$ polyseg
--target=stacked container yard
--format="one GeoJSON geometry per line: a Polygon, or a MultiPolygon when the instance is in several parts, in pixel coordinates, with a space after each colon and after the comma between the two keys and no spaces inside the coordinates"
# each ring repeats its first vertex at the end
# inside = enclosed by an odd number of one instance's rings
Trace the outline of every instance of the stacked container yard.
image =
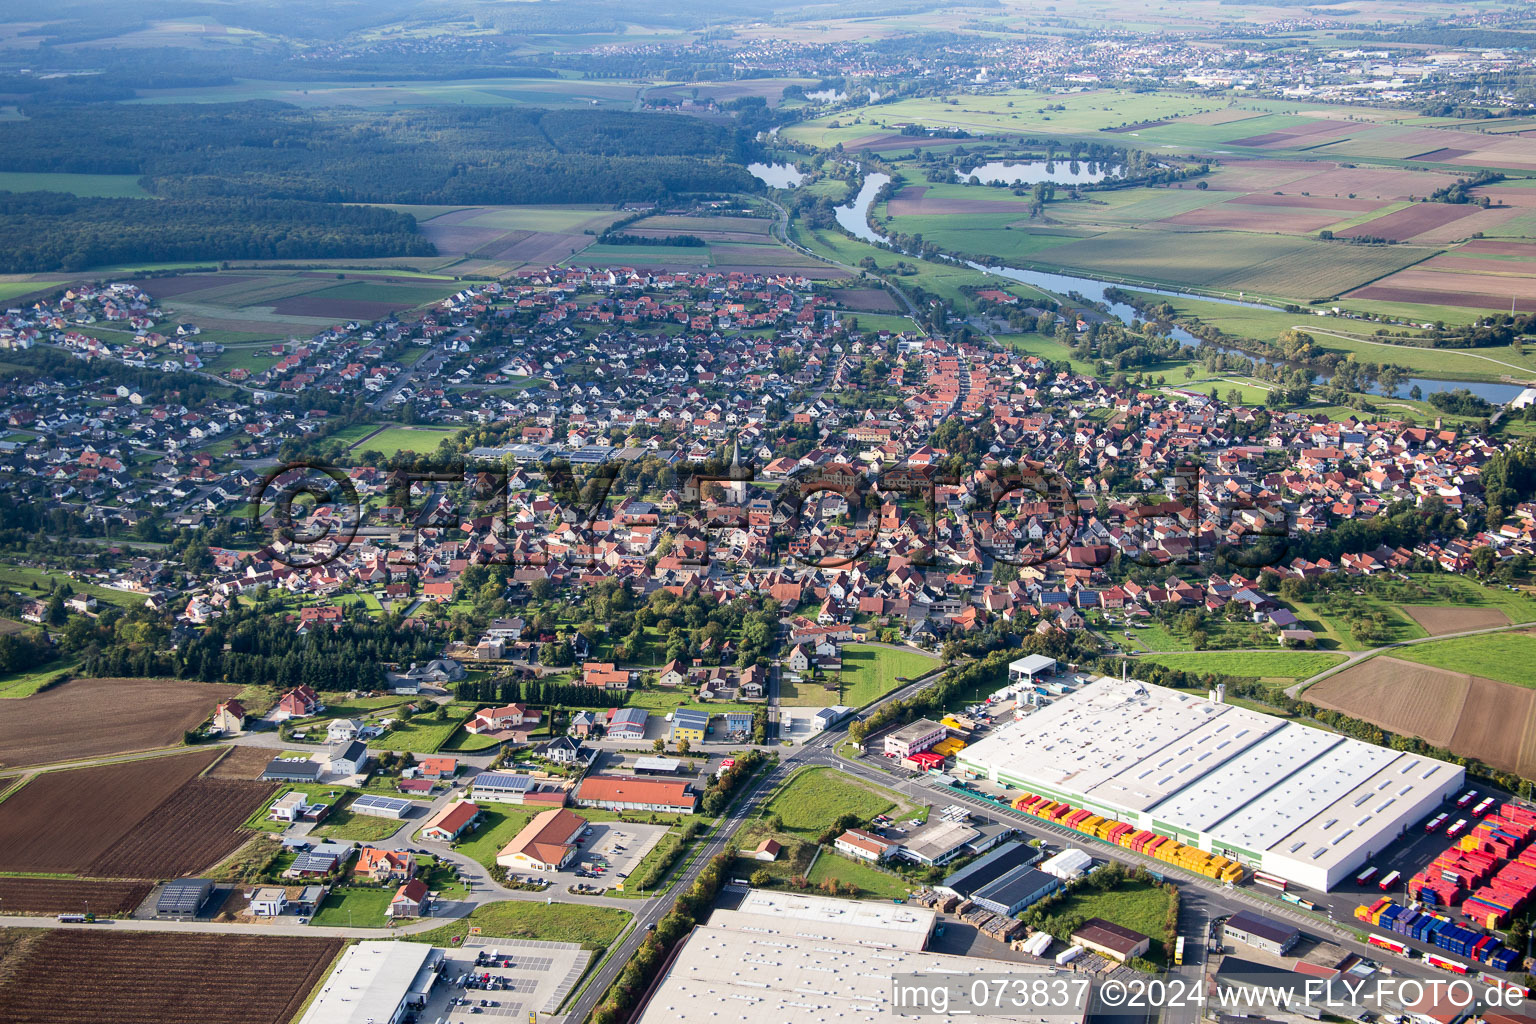
{"type": "Polygon", "coordinates": [[[1027,793],[1015,799],[1012,805],[1019,812],[1059,824],[1079,832],[1211,878],[1228,882],[1241,882],[1245,876],[1244,868],[1236,861],[1189,846],[1147,830],[1139,830],[1127,823],[1098,815],[1086,809],[1077,809],[1066,803],[1027,793]]]}
{"type": "Polygon", "coordinates": [[[1377,928],[1435,946],[1452,954],[1492,966],[1500,970],[1511,970],[1520,960],[1519,952],[1503,945],[1498,938],[1460,926],[1446,916],[1397,904],[1389,898],[1382,898],[1369,905],[1362,904],[1355,909],[1355,917],[1377,928]]]}
{"type": "Polygon", "coordinates": [[[1530,905],[1536,893],[1536,848],[1529,845],[1536,832],[1536,813],[1512,804],[1503,804],[1497,811],[1482,820],[1409,881],[1408,895],[1426,904],[1449,909],[1459,903],[1462,913],[1481,928],[1501,928],[1530,905]]]}

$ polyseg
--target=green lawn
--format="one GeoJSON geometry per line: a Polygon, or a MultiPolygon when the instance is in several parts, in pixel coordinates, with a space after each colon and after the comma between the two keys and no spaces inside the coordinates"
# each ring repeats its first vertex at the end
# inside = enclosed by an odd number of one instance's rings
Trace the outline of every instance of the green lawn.
{"type": "Polygon", "coordinates": [[[418,754],[429,754],[437,752],[467,717],[467,713],[461,715],[450,711],[449,716],[441,720],[426,717],[398,723],[389,732],[368,741],[368,747],[377,750],[407,751],[418,754]]]}
{"type": "Polygon", "coordinates": [[[902,685],[901,679],[913,679],[939,667],[939,660],[917,652],[862,644],[849,644],[842,647],[841,704],[851,707],[862,707],[902,685]]]}
{"type": "Polygon", "coordinates": [[[815,768],[800,773],[775,795],[766,808],[766,812],[780,816],[785,831],[814,841],[842,815],[852,813],[867,821],[896,807],[895,794],[882,794],[873,787],[854,781],[831,768],[815,768]]]}
{"type": "Polygon", "coordinates": [[[395,890],[391,887],[377,888],[338,887],[332,890],[311,919],[310,924],[331,927],[386,927],[388,923],[387,911],[395,890]]]}
{"type": "MultiPolygon", "coordinates": [[[[1189,635],[1175,625],[1143,620],[1145,625],[1127,630],[1123,624],[1105,629],[1105,634],[1129,651],[1148,652],[1193,652],[1194,645],[1189,635]],[[1130,640],[1124,635],[1130,632],[1130,640]]],[[[1275,645],[1275,638],[1260,626],[1250,622],[1230,622],[1214,616],[1208,616],[1200,627],[1207,635],[1206,646],[1213,649],[1266,647],[1275,645]]]]}
{"type": "Polygon", "coordinates": [[[387,458],[401,451],[424,453],[435,452],[442,440],[452,436],[456,431],[448,428],[435,428],[390,426],[354,446],[358,451],[376,451],[387,458]]]}
{"type": "Polygon", "coordinates": [[[337,285],[316,293],[323,298],[352,301],[407,303],[414,306],[434,302],[454,293],[462,286],[453,280],[437,283],[427,281],[414,285],[405,285],[366,280],[360,280],[337,285]]]}
{"type": "Polygon", "coordinates": [[[0,301],[8,301],[18,296],[48,290],[62,285],[68,282],[61,280],[23,280],[21,281],[0,281],[0,301]]]}
{"type": "MultiPolygon", "coordinates": [[[[727,711],[753,711],[757,705],[736,701],[700,702],[692,699],[693,691],[685,686],[674,690],[659,688],[649,688],[630,691],[625,706],[647,709],[652,715],[664,715],[680,707],[709,711],[713,714],[723,714],[727,711]]],[[[591,707],[613,707],[611,703],[591,707]]]]}
{"type": "Polygon", "coordinates": [[[441,752],[472,752],[485,750],[497,745],[499,741],[491,737],[472,733],[459,729],[453,733],[447,741],[439,748],[441,752]]]}
{"type": "Polygon", "coordinates": [[[903,899],[911,892],[911,885],[901,878],[890,875],[864,863],[824,850],[813,866],[808,877],[813,886],[820,886],[826,879],[834,879],[840,883],[851,883],[859,887],[859,898],[903,899]]]}
{"type": "Polygon", "coordinates": [[[1290,651],[1278,651],[1271,653],[1219,652],[1200,652],[1152,655],[1141,659],[1189,673],[1215,673],[1264,679],[1303,679],[1323,671],[1345,661],[1345,655],[1316,652],[1290,651]]]}
{"type": "Polygon", "coordinates": [[[483,822],[471,838],[457,845],[457,852],[471,858],[489,870],[496,865],[496,855],[534,816],[534,812],[515,805],[487,801],[481,805],[483,822]]]}
{"type": "Polygon", "coordinates": [[[400,830],[404,822],[390,818],[352,812],[346,805],[329,813],[323,823],[313,828],[311,834],[320,838],[369,842],[377,842],[388,838],[400,830]]]}
{"type": "Polygon", "coordinates": [[[1536,664],[1536,635],[1514,631],[1450,639],[1402,648],[1389,652],[1394,657],[1455,672],[1482,676],[1526,687],[1536,687],[1536,680],[1531,667],[1536,664]]]}
{"type": "Polygon", "coordinates": [[[79,663],[75,660],[60,657],[52,660],[35,670],[0,676],[0,699],[22,698],[36,694],[49,679],[62,672],[73,672],[79,663]]]}
{"type": "Polygon", "coordinates": [[[431,930],[406,936],[409,940],[447,947],[458,945],[468,934],[468,926],[480,927],[480,938],[506,938],[542,941],[577,943],[588,949],[603,949],[614,942],[630,920],[630,912],[611,908],[563,903],[548,904],[528,901],[507,901],[478,906],[468,917],[431,930]]]}
{"type": "Polygon", "coordinates": [[[47,595],[54,585],[66,583],[77,593],[94,596],[99,600],[127,609],[139,606],[145,601],[146,596],[107,588],[70,578],[64,572],[12,565],[0,565],[0,586],[14,588],[28,597],[41,598],[47,595]]]}
{"type": "Polygon", "coordinates": [[[1154,940],[1147,959],[1162,962],[1161,938],[1164,920],[1172,897],[1168,892],[1151,883],[1126,880],[1111,890],[1102,892],[1080,890],[1049,910],[1052,917],[1079,915],[1083,917],[1098,917],[1149,936],[1154,940]]]}

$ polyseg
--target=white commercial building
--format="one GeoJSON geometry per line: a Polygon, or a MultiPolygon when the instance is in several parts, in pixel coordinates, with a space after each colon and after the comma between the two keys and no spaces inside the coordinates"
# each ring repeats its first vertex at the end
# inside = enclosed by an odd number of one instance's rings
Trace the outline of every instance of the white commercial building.
{"type": "MultiPolygon", "coordinates": [[[[638,1024],[780,1024],[785,1021],[838,1021],[847,1024],[884,1024],[892,1020],[892,976],[916,973],[952,976],[967,987],[975,974],[1045,979],[1057,973],[1048,967],[923,951],[936,919],[936,912],[925,908],[860,902],[754,889],[736,910],[714,910],[707,922],[692,931],[644,1007],[638,1024]]],[[[1039,1021],[1040,1013],[1025,1016],[995,1015],[996,1021],[1039,1021]]],[[[931,1013],[925,1018],[936,1022],[971,1018],[931,1013]]],[[[1069,1024],[1074,1018],[1056,1013],[1054,1019],[1069,1024]]]]}
{"type": "Polygon", "coordinates": [[[964,749],[957,756],[960,767],[994,782],[1072,804],[1156,832],[1315,889],[1331,889],[1464,784],[1464,769],[1432,758],[1395,751],[1209,699],[1134,681],[1101,678],[964,749]]]}
{"type": "Polygon", "coordinates": [[[1092,867],[1092,858],[1083,851],[1072,847],[1050,858],[1040,865],[1040,870],[1064,881],[1070,881],[1079,877],[1092,867]]]}
{"type": "Polygon", "coordinates": [[[437,977],[436,967],[444,952],[429,945],[404,941],[364,940],[347,950],[336,967],[322,983],[321,990],[300,1020],[300,1024],[397,1024],[411,1011],[423,1005],[437,977]]]}
{"type": "Polygon", "coordinates": [[[1056,660],[1043,655],[1029,655],[1009,663],[1009,683],[1027,682],[1032,683],[1042,675],[1054,675],[1058,667],[1056,660]]]}

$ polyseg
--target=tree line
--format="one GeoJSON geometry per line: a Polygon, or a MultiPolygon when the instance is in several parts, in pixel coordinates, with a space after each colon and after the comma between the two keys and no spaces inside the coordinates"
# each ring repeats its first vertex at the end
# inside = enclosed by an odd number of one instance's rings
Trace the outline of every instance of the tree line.
{"type": "Polygon", "coordinates": [[[514,107],[435,107],[383,112],[340,109],[306,110],[266,100],[237,103],[30,109],[0,157],[0,170],[141,175],[142,185],[160,197],[194,199],[221,198],[290,199],[332,203],[507,204],[614,202],[654,199],[681,192],[757,192],[762,188],[742,165],[761,150],[751,133],[738,126],[678,115],[592,110],[549,110],[514,107]]]}
{"type": "Polygon", "coordinates": [[[146,200],[114,198],[86,198],[51,192],[0,193],[0,269],[8,273],[81,270],[94,266],[145,260],[256,259],[413,256],[435,255],[435,246],[417,233],[415,220],[408,215],[375,207],[239,198],[146,200]]]}

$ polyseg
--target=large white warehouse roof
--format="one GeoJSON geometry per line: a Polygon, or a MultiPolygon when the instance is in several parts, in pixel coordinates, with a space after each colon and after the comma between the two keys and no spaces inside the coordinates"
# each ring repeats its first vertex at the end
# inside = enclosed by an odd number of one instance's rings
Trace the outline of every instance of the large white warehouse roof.
{"type": "Polygon", "coordinates": [[[1464,783],[1463,768],[1429,758],[1398,752],[1264,714],[1140,682],[1101,678],[966,748],[958,757],[962,766],[998,782],[1068,801],[1233,857],[1305,885],[1327,890],[1464,783]]]}

